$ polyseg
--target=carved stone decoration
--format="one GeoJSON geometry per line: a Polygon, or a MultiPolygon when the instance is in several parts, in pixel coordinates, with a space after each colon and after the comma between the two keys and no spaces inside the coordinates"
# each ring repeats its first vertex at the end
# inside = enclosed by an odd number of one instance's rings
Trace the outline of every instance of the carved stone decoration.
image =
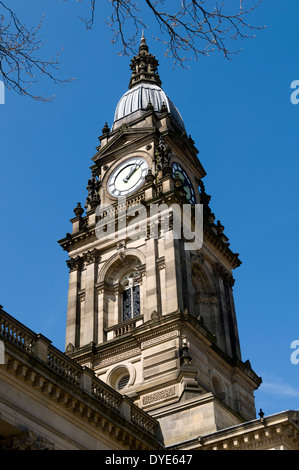
{"type": "Polygon", "coordinates": [[[91,264],[96,262],[98,257],[98,251],[95,249],[93,249],[84,254],[84,260],[85,260],[87,265],[91,264]]]}
{"type": "Polygon", "coordinates": [[[29,430],[17,435],[15,435],[10,438],[5,440],[2,444],[1,449],[4,450],[54,450],[54,445],[43,438],[38,437],[36,434],[29,430]]]}
{"type": "Polygon", "coordinates": [[[117,252],[119,257],[121,261],[124,261],[126,256],[126,245],[124,241],[122,241],[117,244],[117,252]]]}
{"type": "Polygon", "coordinates": [[[165,171],[169,170],[171,174],[171,172],[172,172],[170,164],[170,155],[171,151],[169,147],[166,147],[163,137],[160,137],[159,142],[159,144],[155,153],[156,161],[156,170],[158,173],[161,171],[165,173],[165,171]]]}
{"type": "Polygon", "coordinates": [[[199,179],[199,186],[201,191],[200,192],[200,202],[205,206],[209,206],[210,201],[211,197],[211,196],[207,194],[205,190],[205,186],[201,179],[200,181],[199,179]]]}
{"type": "Polygon", "coordinates": [[[95,209],[100,203],[100,194],[99,196],[100,182],[96,176],[96,171],[94,168],[92,171],[92,176],[88,181],[87,187],[86,188],[88,191],[88,195],[86,201],[85,208],[95,209]]]}
{"type": "Polygon", "coordinates": [[[151,320],[152,322],[156,322],[160,320],[161,315],[155,310],[151,313],[151,320]]]}
{"type": "Polygon", "coordinates": [[[68,343],[68,344],[65,351],[66,354],[72,354],[74,352],[75,348],[73,344],[72,343],[68,343]]]}
{"type": "Polygon", "coordinates": [[[182,339],[182,343],[181,352],[182,350],[181,357],[181,364],[184,365],[190,365],[192,361],[192,358],[189,349],[189,344],[187,341],[185,336],[183,336],[182,339]]]}
{"type": "Polygon", "coordinates": [[[76,257],[66,261],[67,264],[69,268],[70,272],[80,269],[83,262],[82,258],[79,256],[76,257]]]}
{"type": "Polygon", "coordinates": [[[145,395],[142,398],[142,406],[147,406],[162,401],[164,402],[177,396],[177,391],[175,386],[171,386],[157,391],[156,392],[145,395]]]}
{"type": "Polygon", "coordinates": [[[218,263],[214,263],[212,267],[213,269],[213,274],[218,277],[224,279],[230,274],[226,268],[220,264],[218,263]]]}
{"type": "Polygon", "coordinates": [[[214,263],[213,267],[213,271],[214,275],[220,278],[225,282],[231,287],[233,287],[235,282],[235,280],[232,275],[228,270],[218,263],[214,263]]]}

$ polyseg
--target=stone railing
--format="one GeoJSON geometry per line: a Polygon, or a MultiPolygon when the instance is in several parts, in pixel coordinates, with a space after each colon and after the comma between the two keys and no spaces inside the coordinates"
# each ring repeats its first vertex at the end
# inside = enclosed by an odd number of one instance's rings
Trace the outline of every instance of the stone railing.
{"type": "Polygon", "coordinates": [[[92,386],[91,390],[93,395],[97,401],[111,409],[119,414],[121,411],[121,406],[122,396],[114,392],[111,388],[106,386],[104,383],[99,381],[98,379],[94,378],[92,381],[92,386]]]}
{"type": "Polygon", "coordinates": [[[0,339],[9,341],[30,354],[33,354],[34,352],[36,340],[36,334],[17,321],[12,317],[4,312],[0,306],[0,339]]]}
{"type": "Polygon", "coordinates": [[[49,347],[47,363],[50,368],[59,375],[64,378],[69,382],[75,385],[79,385],[80,381],[81,367],[75,363],[70,361],[65,355],[58,350],[54,349],[53,351],[53,347],[49,347]]]}
{"type": "Polygon", "coordinates": [[[158,422],[136,406],[128,397],[122,395],[96,377],[94,372],[90,369],[79,365],[73,360],[53,346],[50,340],[40,334],[35,333],[16,320],[4,311],[0,305],[0,339],[4,344],[4,349],[7,354],[13,351],[13,356],[20,361],[26,360],[23,355],[17,355],[17,350],[25,351],[30,357],[30,362],[29,370],[31,370],[34,366],[37,372],[41,362],[47,365],[49,371],[57,375],[57,379],[53,376],[53,381],[63,386],[61,379],[65,380],[72,385],[71,389],[71,393],[75,393],[77,388],[80,397],[84,392],[100,404],[102,409],[112,411],[133,425],[145,434],[155,439],[158,428],[158,422]],[[37,358],[36,364],[32,359],[37,358]]]}
{"type": "Polygon", "coordinates": [[[147,415],[141,410],[137,408],[138,409],[131,409],[131,420],[133,424],[144,432],[145,432],[153,437],[157,436],[156,435],[156,427],[154,422],[149,420],[147,415]]]}
{"type": "Polygon", "coordinates": [[[121,336],[129,332],[133,329],[139,326],[143,323],[143,316],[139,315],[134,318],[110,327],[105,329],[105,330],[107,334],[107,340],[113,339],[113,338],[121,336]]]}

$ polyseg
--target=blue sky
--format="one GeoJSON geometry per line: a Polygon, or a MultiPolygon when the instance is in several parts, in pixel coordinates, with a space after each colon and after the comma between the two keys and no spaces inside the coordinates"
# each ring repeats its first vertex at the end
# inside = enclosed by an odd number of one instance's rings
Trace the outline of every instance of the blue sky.
{"type": "MultiPolygon", "coordinates": [[[[235,45],[244,49],[229,62],[217,53],[192,63],[187,70],[175,68],[169,59],[164,59],[161,45],[151,39],[151,31],[146,31],[147,42],[160,63],[159,69],[163,88],[181,112],[187,129],[199,151],[199,157],[207,173],[205,180],[206,190],[212,196],[211,208],[224,227],[233,251],[240,253],[242,264],[235,272],[234,292],[243,360],[249,359],[253,368],[264,382],[256,393],[256,407],[263,409],[266,415],[289,409],[299,409],[299,366],[291,363],[291,342],[299,339],[298,238],[299,227],[298,212],[298,150],[299,106],[291,103],[291,82],[299,79],[299,0],[285,0],[283,10],[278,0],[265,0],[252,16],[253,24],[268,26],[252,39],[235,45]]],[[[42,53],[46,57],[63,48],[59,77],[77,79],[64,86],[57,86],[46,80],[39,83],[37,92],[57,96],[52,103],[43,104],[7,91],[5,105],[0,105],[0,137],[1,247],[0,302],[6,311],[33,330],[51,339],[54,345],[63,350],[65,329],[68,280],[67,257],[57,243],[71,228],[70,220],[78,200],[84,204],[91,163],[101,130],[106,121],[111,125],[118,100],[127,89],[130,76],[129,58],[119,56],[117,45],[110,44],[111,34],[103,19],[109,13],[108,2],[104,2],[94,31],[86,31],[79,17],[89,15],[88,1],[10,0],[8,5],[28,24],[37,24],[43,13],[45,17],[42,33],[46,43],[42,53]]]]}

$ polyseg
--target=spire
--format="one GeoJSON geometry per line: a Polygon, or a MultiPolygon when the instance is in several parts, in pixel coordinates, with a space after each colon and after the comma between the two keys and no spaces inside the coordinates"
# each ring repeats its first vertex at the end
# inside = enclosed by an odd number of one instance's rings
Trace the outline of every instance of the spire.
{"type": "Polygon", "coordinates": [[[131,88],[136,84],[143,82],[151,83],[156,85],[160,87],[162,82],[157,71],[158,65],[158,60],[153,55],[149,53],[149,49],[144,35],[144,31],[142,31],[142,35],[138,53],[131,61],[130,67],[132,71],[132,74],[129,85],[129,88],[131,88]]]}

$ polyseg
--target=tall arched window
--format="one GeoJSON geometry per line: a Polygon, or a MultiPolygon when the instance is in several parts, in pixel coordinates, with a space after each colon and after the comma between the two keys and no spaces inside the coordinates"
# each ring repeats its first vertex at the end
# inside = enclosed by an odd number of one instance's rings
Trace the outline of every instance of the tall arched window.
{"type": "Polygon", "coordinates": [[[140,315],[140,288],[138,283],[136,280],[136,273],[131,272],[122,279],[121,283],[124,289],[122,295],[122,300],[121,304],[122,310],[122,321],[128,320],[140,315]]]}

